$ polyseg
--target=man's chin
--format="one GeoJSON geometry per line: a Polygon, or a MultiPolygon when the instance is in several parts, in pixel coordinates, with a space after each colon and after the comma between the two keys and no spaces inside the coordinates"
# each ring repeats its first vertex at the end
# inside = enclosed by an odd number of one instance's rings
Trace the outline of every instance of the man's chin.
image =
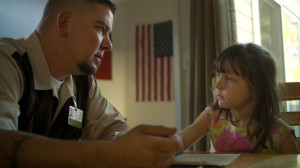
{"type": "Polygon", "coordinates": [[[92,66],[87,64],[78,64],[78,65],[81,75],[92,75],[96,74],[98,67],[95,65],[92,66]]]}

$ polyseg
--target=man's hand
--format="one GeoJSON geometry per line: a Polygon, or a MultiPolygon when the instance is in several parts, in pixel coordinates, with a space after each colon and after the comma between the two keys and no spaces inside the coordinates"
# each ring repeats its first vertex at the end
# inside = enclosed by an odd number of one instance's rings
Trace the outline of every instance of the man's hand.
{"type": "Polygon", "coordinates": [[[153,126],[141,125],[134,128],[130,131],[124,135],[120,137],[113,142],[112,148],[116,151],[114,156],[115,162],[119,164],[115,167],[147,167],[151,168],[156,167],[166,167],[172,164],[174,156],[180,148],[180,144],[175,139],[170,137],[176,132],[176,128],[169,128],[161,126],[153,126]]]}

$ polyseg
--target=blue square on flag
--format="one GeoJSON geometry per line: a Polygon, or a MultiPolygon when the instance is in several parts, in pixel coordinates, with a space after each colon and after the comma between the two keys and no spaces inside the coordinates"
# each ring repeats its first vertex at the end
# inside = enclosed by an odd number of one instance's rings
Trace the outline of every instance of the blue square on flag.
{"type": "Polygon", "coordinates": [[[154,29],[154,53],[155,57],[173,56],[173,40],[172,21],[166,21],[168,22],[157,23],[153,25],[154,29]]]}

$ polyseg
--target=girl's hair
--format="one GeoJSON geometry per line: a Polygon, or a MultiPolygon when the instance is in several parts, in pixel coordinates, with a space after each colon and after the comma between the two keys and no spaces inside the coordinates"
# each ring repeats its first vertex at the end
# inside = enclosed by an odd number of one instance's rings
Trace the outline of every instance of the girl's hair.
{"type": "MultiPolygon", "coordinates": [[[[233,45],[226,49],[215,59],[213,67],[216,73],[229,72],[230,67],[236,75],[241,75],[248,83],[251,90],[253,94],[253,101],[251,109],[252,112],[247,126],[247,133],[250,139],[256,139],[256,143],[254,147],[254,152],[262,150],[265,146],[266,139],[270,136],[269,132],[275,119],[279,117],[279,91],[277,81],[277,71],[276,64],[272,56],[268,51],[257,45],[252,43],[242,44],[233,45]]],[[[216,99],[212,106],[215,110],[220,109],[218,105],[218,101],[216,99]]],[[[229,114],[229,109],[223,109],[226,110],[229,114]]]]}

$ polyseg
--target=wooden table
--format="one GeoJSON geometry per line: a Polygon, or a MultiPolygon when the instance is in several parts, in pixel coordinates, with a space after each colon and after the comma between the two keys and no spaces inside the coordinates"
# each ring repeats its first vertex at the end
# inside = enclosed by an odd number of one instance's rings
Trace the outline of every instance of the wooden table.
{"type": "MultiPolygon", "coordinates": [[[[223,167],[226,168],[300,168],[300,154],[257,154],[243,153],[236,159],[227,166],[223,167]]],[[[210,152],[184,152],[186,153],[193,154],[193,153],[197,154],[198,153],[207,154],[210,152]]],[[[213,166],[206,166],[210,168],[216,168],[213,166]]],[[[205,165],[204,168],[206,167],[205,165]]]]}
{"type": "Polygon", "coordinates": [[[300,168],[300,155],[298,154],[277,154],[279,155],[271,154],[241,154],[241,156],[232,162],[232,163],[225,167],[226,168],[300,168]]]}

